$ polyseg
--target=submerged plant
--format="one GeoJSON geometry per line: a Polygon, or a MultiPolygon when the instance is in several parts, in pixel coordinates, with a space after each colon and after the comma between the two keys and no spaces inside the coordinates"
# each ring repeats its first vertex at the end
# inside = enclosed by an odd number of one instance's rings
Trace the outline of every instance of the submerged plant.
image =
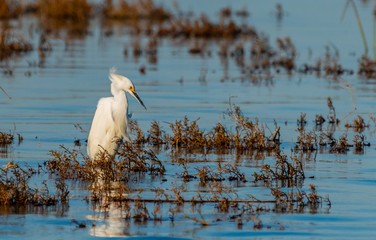
{"type": "Polygon", "coordinates": [[[369,126],[369,124],[366,124],[363,118],[359,114],[356,119],[355,117],[354,121],[353,119],[353,124],[349,124],[348,121],[345,125],[346,128],[353,128],[355,132],[363,132],[365,128],[368,128],[369,126]]]}
{"type": "Polygon", "coordinates": [[[4,19],[17,18],[22,13],[22,9],[20,4],[18,0],[8,1],[10,0],[0,0],[0,19],[4,19]]]}
{"type": "Polygon", "coordinates": [[[298,128],[298,130],[297,131],[301,134],[297,137],[297,141],[295,146],[294,147],[295,150],[309,151],[313,151],[318,149],[318,139],[316,134],[314,131],[310,131],[308,132],[303,129],[305,128],[298,128]]]}
{"type": "Polygon", "coordinates": [[[3,168],[0,168],[0,205],[5,206],[25,206],[29,205],[38,206],[45,206],[56,205],[58,201],[57,200],[55,195],[49,193],[48,186],[44,183],[44,188],[34,188],[30,187],[30,180],[32,176],[36,173],[32,168],[27,169],[21,168],[18,164],[11,161],[6,164],[3,168]]]}
{"type": "Polygon", "coordinates": [[[86,0],[45,0],[43,1],[39,0],[34,6],[35,12],[38,16],[40,20],[39,24],[45,31],[50,32],[57,32],[60,30],[67,30],[67,32],[70,36],[77,35],[82,35],[87,34],[87,29],[89,25],[89,21],[92,14],[92,10],[93,6],[86,0]]]}
{"type": "Polygon", "coordinates": [[[14,137],[14,135],[10,133],[6,133],[0,132],[0,146],[5,146],[13,143],[14,137]]]}
{"type": "Polygon", "coordinates": [[[29,52],[33,50],[33,46],[22,38],[12,33],[8,27],[4,26],[3,26],[1,31],[0,34],[0,61],[7,59],[12,56],[17,55],[18,55],[29,52]]]}
{"type": "Polygon", "coordinates": [[[295,157],[291,158],[291,162],[288,160],[286,155],[284,155],[279,151],[276,155],[276,161],[274,169],[270,165],[266,164],[261,167],[260,173],[255,173],[253,174],[255,181],[263,181],[270,184],[275,183],[281,182],[283,186],[286,182],[288,187],[292,187],[296,185],[300,185],[305,178],[305,176],[302,163],[299,159],[295,157]]]}
{"type": "Polygon", "coordinates": [[[275,211],[280,212],[302,212],[307,205],[310,209],[310,210],[316,212],[318,208],[323,202],[327,202],[328,205],[332,205],[328,197],[325,199],[317,194],[316,187],[311,183],[309,193],[302,191],[298,189],[292,189],[289,191],[284,192],[279,188],[271,188],[271,193],[274,197],[276,202],[275,205],[275,211]]]}
{"type": "Polygon", "coordinates": [[[365,55],[363,55],[361,59],[359,61],[358,74],[366,78],[376,78],[376,61],[372,60],[365,55]]]}
{"type": "Polygon", "coordinates": [[[134,2],[122,0],[118,1],[115,5],[112,0],[105,0],[104,6],[102,12],[103,16],[108,19],[129,20],[139,20],[144,19],[162,21],[170,19],[172,15],[168,10],[161,6],[156,5],[153,0],[143,0],[134,2]]]}

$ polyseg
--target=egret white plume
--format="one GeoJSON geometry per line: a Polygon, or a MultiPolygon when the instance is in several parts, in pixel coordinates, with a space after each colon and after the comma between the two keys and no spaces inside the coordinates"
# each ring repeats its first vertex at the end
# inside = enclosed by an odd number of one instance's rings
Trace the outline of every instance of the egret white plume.
{"type": "Polygon", "coordinates": [[[87,148],[87,152],[90,158],[93,160],[97,157],[99,153],[104,151],[110,155],[114,155],[119,146],[119,142],[123,139],[130,142],[129,135],[128,103],[126,92],[132,95],[146,110],[146,108],[142,101],[136,92],[135,88],[131,80],[121,75],[116,74],[116,68],[111,68],[109,72],[109,78],[111,81],[111,89],[112,97],[101,98],[98,102],[97,108],[93,119],[88,139],[87,148]]]}

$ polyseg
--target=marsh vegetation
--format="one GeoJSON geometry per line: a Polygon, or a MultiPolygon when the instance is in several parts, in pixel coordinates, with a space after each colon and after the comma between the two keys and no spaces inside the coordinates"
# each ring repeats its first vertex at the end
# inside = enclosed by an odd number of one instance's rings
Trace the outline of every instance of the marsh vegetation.
{"type": "MultiPolygon", "coordinates": [[[[25,226],[30,225],[29,216],[53,218],[51,228],[36,233],[32,227],[22,232],[36,237],[58,231],[67,237],[72,231],[84,238],[89,236],[170,236],[200,238],[215,238],[219,227],[230,237],[240,237],[256,233],[271,236],[318,236],[339,237],[338,233],[327,228],[343,229],[343,235],[354,229],[349,226],[363,227],[364,212],[375,211],[370,205],[374,170],[374,137],[376,121],[373,115],[374,85],[376,66],[374,58],[361,45],[353,50],[356,39],[327,26],[333,33],[324,32],[320,35],[334,38],[325,42],[319,37],[301,33],[307,28],[290,27],[291,19],[305,26],[310,25],[295,16],[299,2],[278,4],[258,13],[256,6],[237,3],[230,7],[220,0],[217,6],[204,1],[192,6],[185,2],[107,0],[99,1],[77,0],[18,1],[1,0],[0,5],[0,65],[2,77],[0,97],[3,115],[0,121],[0,217],[8,218],[1,227],[11,225],[15,213],[26,216],[25,226]],[[86,140],[96,101],[110,92],[106,74],[111,65],[115,65],[134,81],[148,108],[147,112],[139,112],[130,99],[130,108],[134,115],[130,124],[132,143],[123,142],[114,157],[105,152],[94,162],[86,154],[86,140]],[[341,36],[341,42],[333,36],[341,36]]],[[[346,31],[353,33],[360,28],[356,20],[347,15],[346,31]]],[[[21,234],[17,229],[10,233],[0,233],[7,237],[21,234]]],[[[359,10],[374,17],[366,7],[359,10]]],[[[320,22],[318,16],[307,17],[314,21],[320,22]]],[[[363,32],[358,40],[369,36],[363,32]]],[[[336,30],[346,27],[338,24],[336,30]]]]}

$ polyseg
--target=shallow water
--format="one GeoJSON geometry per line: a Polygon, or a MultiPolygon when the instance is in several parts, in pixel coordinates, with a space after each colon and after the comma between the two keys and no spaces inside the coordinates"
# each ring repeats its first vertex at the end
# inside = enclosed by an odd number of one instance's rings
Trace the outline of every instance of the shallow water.
{"type": "MultiPolygon", "coordinates": [[[[0,155],[0,164],[4,165],[11,160],[36,166],[51,158],[47,153],[62,144],[68,148],[74,148],[74,139],[87,139],[87,134],[74,127],[77,123],[88,131],[99,97],[110,96],[108,74],[109,67],[116,66],[119,73],[132,79],[140,96],[147,107],[147,112],[133,99],[129,99],[130,109],[142,129],[146,131],[153,120],[159,121],[165,130],[169,129],[167,124],[187,117],[192,120],[199,118],[200,127],[208,130],[222,119],[221,115],[228,107],[229,96],[243,110],[244,114],[252,119],[257,118],[272,129],[274,119],[281,128],[282,150],[290,156],[292,144],[298,135],[296,121],[302,112],[307,113],[307,129],[314,129],[315,114],[328,115],[327,97],[331,97],[340,119],[353,109],[350,90],[343,84],[328,77],[318,77],[314,74],[287,74],[283,70],[271,80],[259,83],[239,79],[242,73],[231,57],[224,63],[217,54],[220,45],[214,40],[208,42],[208,49],[212,52],[211,56],[192,55],[188,53],[193,41],[182,42],[164,38],[159,42],[157,63],[150,63],[144,54],[137,59],[131,53],[132,43],[138,40],[126,33],[125,29],[115,24],[113,36],[105,36],[98,20],[92,20],[89,30],[91,34],[81,39],[50,39],[53,49],[42,62],[36,51],[0,64],[2,69],[13,69],[13,75],[3,73],[0,84],[13,99],[8,99],[0,92],[0,106],[1,110],[0,131],[20,133],[24,139],[20,144],[15,143],[0,155]],[[139,67],[146,65],[146,75],[140,74],[139,67]],[[124,48],[130,50],[128,56],[123,55],[124,48]]],[[[371,144],[361,155],[350,151],[345,154],[313,153],[311,157],[303,162],[306,176],[302,189],[307,190],[310,184],[316,185],[319,196],[329,196],[332,206],[324,205],[315,212],[307,210],[302,213],[261,213],[259,217],[264,225],[260,230],[254,230],[252,221],[245,222],[241,229],[232,221],[213,221],[206,227],[180,216],[173,223],[166,217],[160,222],[150,221],[144,225],[125,220],[115,207],[107,218],[83,200],[87,192],[83,187],[72,185],[70,190],[73,196],[67,209],[56,207],[21,209],[0,209],[0,235],[2,239],[43,239],[60,238],[88,239],[106,234],[121,237],[158,239],[163,237],[178,238],[273,238],[317,239],[374,238],[376,234],[376,200],[375,125],[367,115],[375,112],[375,80],[365,80],[354,74],[341,77],[352,85],[357,112],[348,117],[349,123],[358,113],[371,125],[365,134],[371,144]],[[80,229],[70,220],[88,221],[88,227],[80,229]],[[89,225],[96,220],[96,228],[89,225]]],[[[298,51],[297,64],[314,63],[317,58],[325,56],[325,45],[335,46],[340,53],[340,64],[357,72],[358,60],[365,51],[352,8],[348,8],[344,21],[340,21],[345,1],[293,1],[283,2],[283,19],[277,20],[275,4],[279,2],[235,1],[232,9],[237,10],[246,5],[251,15],[245,20],[233,17],[239,21],[245,21],[268,36],[272,45],[277,37],[290,36],[298,51]]],[[[205,11],[213,20],[217,20],[219,9],[228,5],[228,1],[177,1],[183,11],[192,10],[196,16],[205,11]]],[[[149,190],[161,186],[168,188],[177,180],[176,171],[177,165],[172,164],[168,153],[161,152],[158,156],[166,165],[168,182],[146,177],[138,186],[149,190]]],[[[356,2],[370,50],[369,55],[373,56],[373,4],[356,2]]],[[[262,162],[273,161],[272,156],[257,160],[243,155],[237,163],[248,177],[261,166],[262,162]]],[[[250,182],[243,185],[230,184],[240,195],[253,194],[268,197],[268,188],[250,182]]],[[[217,161],[233,162],[236,157],[232,154],[220,155],[211,154],[207,156],[193,155],[194,159],[207,161],[215,167],[217,161]]],[[[201,208],[206,219],[215,219],[224,217],[211,206],[201,208]]],[[[20,19],[22,29],[29,29],[29,24],[36,24],[34,18],[20,19]]],[[[340,136],[347,131],[343,124],[338,127],[335,135],[340,136]]],[[[194,180],[187,184],[189,189],[197,188],[198,180],[194,180]]],[[[25,38],[37,43],[37,33],[32,36],[26,34],[25,38]]],[[[351,140],[354,133],[350,128],[348,135],[351,140]]],[[[141,38],[142,45],[147,43],[147,38],[141,38]]],[[[86,147],[84,143],[80,150],[86,153],[86,147]]],[[[198,160],[191,168],[201,165],[198,160]]]]}

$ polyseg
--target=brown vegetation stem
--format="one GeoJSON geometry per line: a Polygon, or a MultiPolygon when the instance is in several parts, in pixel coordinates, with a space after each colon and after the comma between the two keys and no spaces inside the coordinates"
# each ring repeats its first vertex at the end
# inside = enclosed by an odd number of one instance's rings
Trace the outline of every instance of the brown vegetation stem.
{"type": "Polygon", "coordinates": [[[190,217],[184,214],[183,217],[197,222],[201,223],[201,224],[206,226],[210,225],[210,224],[202,220],[196,218],[190,217]]]}
{"type": "MultiPolygon", "coordinates": [[[[155,203],[191,203],[195,204],[206,203],[218,203],[224,200],[219,199],[199,200],[173,199],[146,199],[132,198],[128,198],[127,200],[132,202],[136,202],[155,203]]],[[[229,200],[230,203],[277,203],[277,201],[275,200],[229,200]]],[[[293,200],[293,202],[298,202],[297,200],[293,200]]]]}
{"type": "Polygon", "coordinates": [[[376,16],[374,13],[373,16],[373,47],[374,55],[374,59],[376,59],[376,16]]]}
{"type": "Polygon", "coordinates": [[[81,130],[81,132],[88,133],[90,133],[88,131],[81,127],[81,125],[77,123],[78,124],[74,124],[75,127],[81,130]]]}
{"type": "Polygon", "coordinates": [[[0,85],[0,88],[4,93],[10,100],[12,99],[0,85]]]}
{"type": "Polygon", "coordinates": [[[339,126],[342,121],[357,110],[357,108],[355,104],[354,98],[354,94],[353,89],[350,83],[344,80],[339,82],[345,85],[345,86],[349,88],[352,96],[352,102],[354,109],[350,112],[344,117],[339,121],[337,125],[339,126]]]}
{"type": "Polygon", "coordinates": [[[368,47],[364,32],[360,18],[354,1],[352,0],[348,0],[346,3],[343,13],[341,17],[341,21],[343,20],[345,13],[350,2],[352,4],[356,17],[359,28],[362,38],[365,49],[365,55],[368,55],[368,47]]]}

